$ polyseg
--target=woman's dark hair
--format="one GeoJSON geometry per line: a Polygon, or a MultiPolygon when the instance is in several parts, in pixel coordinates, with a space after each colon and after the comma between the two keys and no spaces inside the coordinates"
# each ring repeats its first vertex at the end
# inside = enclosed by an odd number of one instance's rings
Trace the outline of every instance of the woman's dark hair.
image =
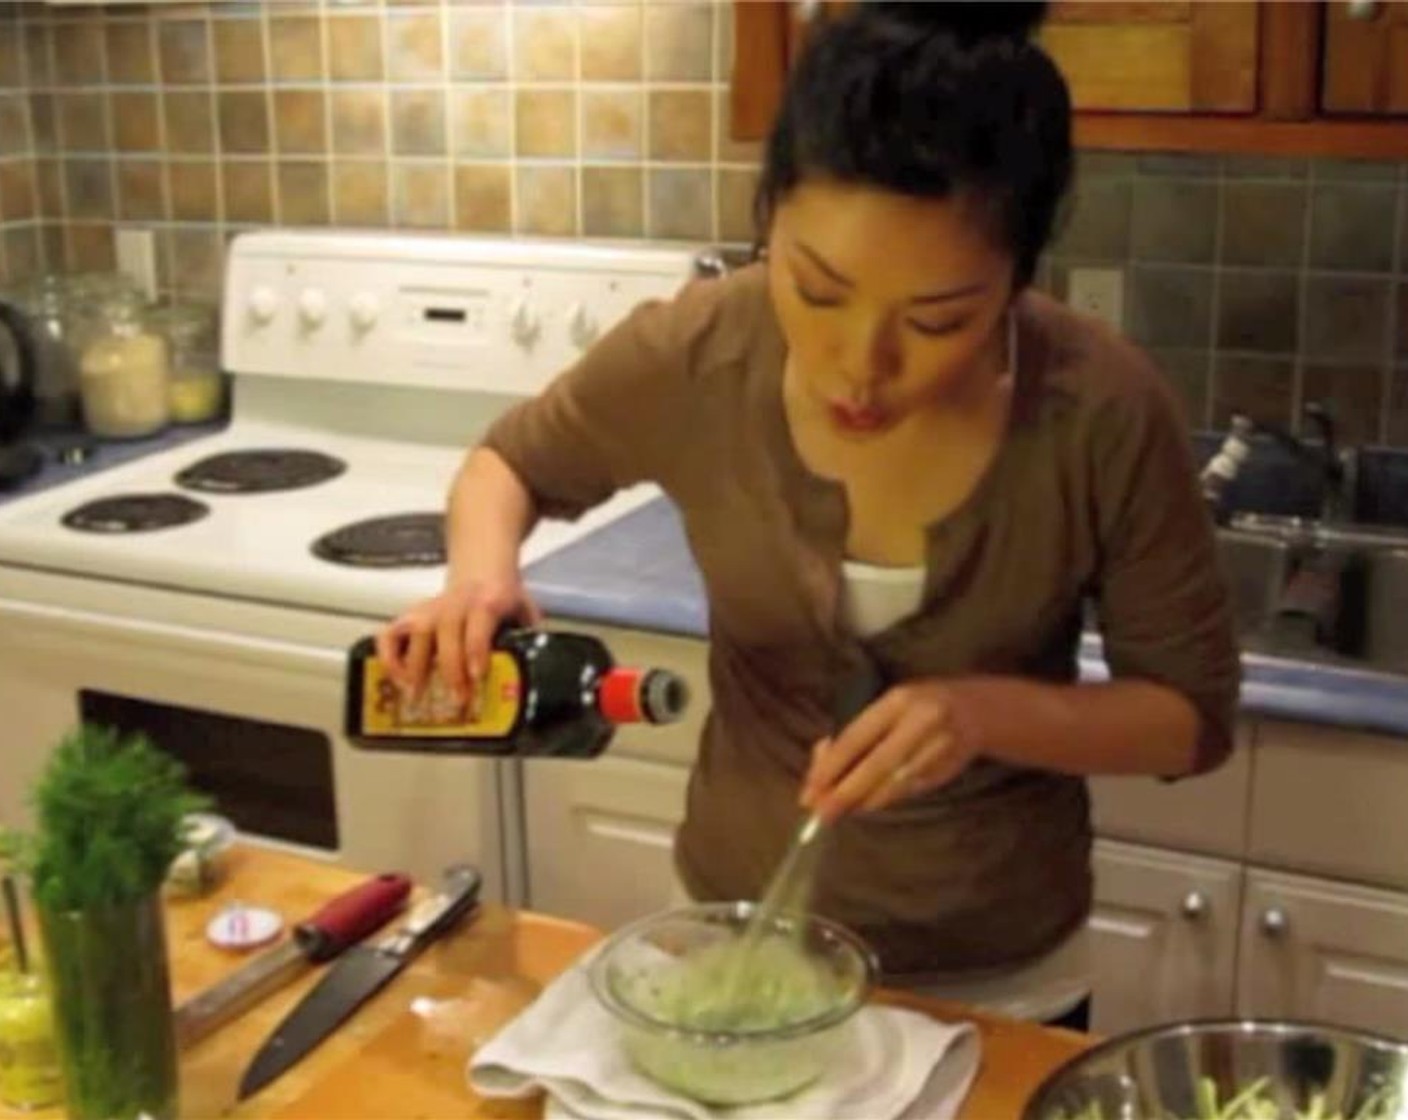
{"type": "Polygon", "coordinates": [[[757,199],[759,226],[764,233],[783,198],[808,175],[874,186],[913,196],[940,198],[964,196],[985,211],[994,233],[1013,254],[1018,286],[1028,284],[1051,234],[1072,170],[1071,109],[1067,83],[1046,53],[1029,39],[1045,15],[1046,3],[947,0],[920,3],[862,2],[844,15],[818,25],[792,73],[768,144],[757,199]]]}

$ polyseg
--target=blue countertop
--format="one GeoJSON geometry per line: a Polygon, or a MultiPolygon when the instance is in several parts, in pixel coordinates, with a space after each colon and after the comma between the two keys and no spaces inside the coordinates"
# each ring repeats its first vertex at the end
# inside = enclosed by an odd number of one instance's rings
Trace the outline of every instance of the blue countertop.
{"type": "Polygon", "coordinates": [[[551,616],[699,638],[708,636],[706,593],[675,507],[667,500],[656,500],[530,566],[525,573],[530,590],[540,607],[551,616]]]}
{"type": "MultiPolygon", "coordinates": [[[[549,616],[697,638],[708,636],[707,607],[701,578],[692,559],[678,514],[667,500],[649,503],[605,528],[531,566],[526,574],[531,593],[549,616]]],[[[1344,665],[1295,660],[1248,652],[1243,657],[1244,673],[1240,705],[1244,713],[1371,732],[1408,736],[1408,678],[1344,665]]],[[[1079,660],[1083,679],[1099,680],[1108,676],[1097,637],[1083,641],[1079,660]]]]}
{"type": "Polygon", "coordinates": [[[218,432],[225,427],[224,420],[197,425],[173,426],[153,437],[120,441],[103,441],[81,433],[48,433],[27,437],[25,441],[37,446],[43,457],[44,465],[36,475],[12,489],[0,489],[0,503],[31,495],[141,458],[154,453],[175,448],[218,432]],[[59,458],[63,450],[78,446],[90,449],[87,459],[80,463],[65,463],[59,458]]]}

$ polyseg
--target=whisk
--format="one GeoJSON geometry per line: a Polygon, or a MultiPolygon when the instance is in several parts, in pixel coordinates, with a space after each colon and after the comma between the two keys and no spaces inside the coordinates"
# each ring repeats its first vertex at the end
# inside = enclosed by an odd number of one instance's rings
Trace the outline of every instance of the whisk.
{"type": "MultiPolygon", "coordinates": [[[[828,832],[826,822],[814,812],[803,821],[738,942],[723,985],[728,994],[727,1003],[740,1003],[754,986],[753,965],[759,959],[758,948],[777,927],[785,913],[804,914],[810,909],[819,856],[824,846],[821,842],[828,832]]],[[[838,736],[882,691],[884,681],[876,667],[867,657],[860,668],[845,678],[833,696],[832,737],[838,736]]]]}

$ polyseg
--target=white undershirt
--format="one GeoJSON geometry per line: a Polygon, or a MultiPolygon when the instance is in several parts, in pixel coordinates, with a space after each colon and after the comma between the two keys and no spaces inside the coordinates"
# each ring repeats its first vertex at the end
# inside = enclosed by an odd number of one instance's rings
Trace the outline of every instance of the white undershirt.
{"type": "Polygon", "coordinates": [[[917,611],[922,601],[926,571],[923,566],[903,567],[884,567],[844,560],[842,568],[847,619],[853,632],[863,639],[875,636],[917,611]]]}

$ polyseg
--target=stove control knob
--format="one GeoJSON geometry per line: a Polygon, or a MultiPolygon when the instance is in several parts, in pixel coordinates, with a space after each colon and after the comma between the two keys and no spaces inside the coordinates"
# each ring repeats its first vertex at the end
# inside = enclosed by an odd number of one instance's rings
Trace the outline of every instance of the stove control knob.
{"type": "Polygon", "coordinates": [[[517,303],[512,313],[510,323],[510,331],[513,341],[523,349],[531,349],[536,342],[541,332],[541,321],[526,297],[517,303]]]}
{"type": "Polygon", "coordinates": [[[350,303],[349,314],[353,324],[360,332],[369,330],[376,324],[380,310],[380,303],[376,296],[369,293],[361,293],[354,296],[350,303]]]}
{"type": "Polygon", "coordinates": [[[307,289],[302,292],[299,298],[298,305],[300,318],[306,327],[312,329],[321,326],[326,319],[327,311],[327,298],[321,290],[315,289],[307,289]]]}
{"type": "Polygon", "coordinates": [[[277,294],[273,288],[266,286],[260,286],[253,289],[248,300],[248,312],[251,319],[256,323],[261,325],[270,323],[276,314],[278,303],[277,294]]]}
{"type": "Polygon", "coordinates": [[[570,339],[574,345],[580,349],[585,349],[596,340],[600,332],[600,326],[583,304],[577,304],[570,310],[568,318],[568,330],[570,339]]]}

